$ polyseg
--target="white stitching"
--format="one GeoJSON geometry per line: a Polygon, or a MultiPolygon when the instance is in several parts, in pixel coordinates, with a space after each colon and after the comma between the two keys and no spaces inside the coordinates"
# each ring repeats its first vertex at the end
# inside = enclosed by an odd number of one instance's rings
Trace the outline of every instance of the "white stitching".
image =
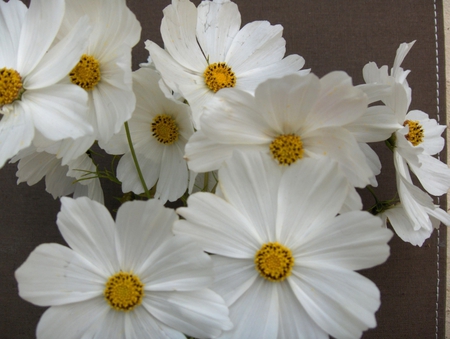
{"type": "MultiPolygon", "coordinates": [[[[434,0],[434,23],[435,35],[436,69],[436,113],[437,111],[436,119],[439,124],[440,122],[440,101],[439,66],[439,53],[438,34],[437,7],[436,0],[434,0]]],[[[440,286],[440,231],[438,227],[437,232],[436,259],[437,280],[436,281],[436,297],[435,320],[435,335],[436,339],[438,339],[439,331],[439,308],[440,286]]],[[[440,206],[440,197],[437,197],[437,202],[440,206]]],[[[440,160],[440,154],[437,155],[438,159],[440,160]]]]}

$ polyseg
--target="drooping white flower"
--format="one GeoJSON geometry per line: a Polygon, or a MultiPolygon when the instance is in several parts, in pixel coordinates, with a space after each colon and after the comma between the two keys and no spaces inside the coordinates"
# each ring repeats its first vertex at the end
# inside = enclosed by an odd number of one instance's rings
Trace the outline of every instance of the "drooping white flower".
{"type": "Polygon", "coordinates": [[[171,4],[164,9],[164,15],[161,26],[161,33],[164,44],[164,50],[151,41],[146,41],[146,47],[149,51],[152,59],[167,85],[174,91],[186,98],[192,109],[195,127],[200,128],[199,121],[203,107],[217,92],[226,87],[234,87],[252,94],[258,84],[269,78],[278,77],[298,71],[304,64],[304,59],[298,55],[290,55],[285,58],[285,41],[282,37],[282,25],[271,25],[266,21],[257,21],[249,23],[240,30],[241,18],[237,5],[229,0],[202,1],[197,8],[189,0],[173,0],[171,4]]]}
{"type": "Polygon", "coordinates": [[[374,175],[365,154],[350,131],[345,126],[356,120],[364,114],[367,107],[367,99],[364,93],[353,86],[350,77],[343,72],[333,72],[319,79],[313,74],[303,76],[292,74],[279,79],[269,79],[257,87],[254,96],[237,89],[224,89],[216,94],[216,98],[207,105],[201,119],[201,129],[193,135],[186,146],[186,157],[190,169],[196,172],[204,172],[218,169],[224,161],[232,155],[233,150],[238,149],[244,151],[259,151],[269,155],[280,165],[290,165],[306,158],[328,157],[338,162],[340,171],[346,175],[350,183],[356,187],[366,187],[374,175]]]}
{"type": "MultiPolygon", "coordinates": [[[[190,110],[189,106],[177,100],[169,98],[163,93],[158,84],[161,78],[157,72],[149,68],[142,68],[133,73],[133,89],[137,99],[136,109],[128,123],[131,137],[140,167],[146,183],[149,188],[153,187],[157,182],[155,197],[160,199],[164,202],[177,200],[185,193],[188,187],[189,172],[184,157],[184,149],[187,141],[193,133],[190,110]]],[[[120,160],[117,170],[117,177],[122,183],[122,191],[127,192],[132,191],[138,194],[145,192],[139,179],[127,140],[124,128],[104,147],[111,154],[125,154],[120,160]]]]}
{"type": "Polygon", "coordinates": [[[92,133],[92,128],[86,120],[87,106],[87,94],[77,86],[58,83],[67,75],[82,53],[86,45],[86,38],[90,31],[87,18],[78,18],[69,29],[62,34],[59,43],[53,44],[59,29],[65,12],[65,0],[32,0],[29,9],[20,1],[12,0],[8,2],[0,1],[0,92],[0,168],[6,161],[31,144],[37,131],[50,140],[55,141],[67,138],[76,138],[92,133]]]}
{"type": "Polygon", "coordinates": [[[21,297],[37,305],[52,306],[42,315],[37,328],[37,339],[63,338],[74,339],[82,337],[117,339],[170,338],[177,339],[184,338],[183,333],[196,337],[215,337],[232,326],[228,317],[228,310],[222,298],[206,287],[212,282],[211,260],[192,240],[185,236],[173,235],[171,226],[177,217],[174,211],[166,208],[157,200],[127,202],[118,209],[116,223],[104,206],[86,198],[62,198],[62,208],[57,220],[58,227],[70,248],[57,244],[44,244],[37,247],[15,273],[21,297]]]}
{"type": "Polygon", "coordinates": [[[224,333],[220,338],[328,338],[328,334],[336,338],[359,338],[365,329],[376,326],[375,313],[380,304],[379,292],[374,283],[353,271],[384,263],[389,254],[388,242],[392,235],[390,230],[382,228],[380,220],[366,212],[354,211],[337,216],[347,195],[347,181],[339,171],[336,163],[331,163],[325,159],[306,159],[295,168],[291,167],[282,173],[274,162],[267,162],[261,153],[246,153],[237,152],[219,169],[219,187],[221,197],[208,193],[195,193],[188,198],[188,207],[176,210],[184,219],[177,221],[174,226],[174,234],[186,234],[197,240],[206,252],[213,253],[212,259],[216,276],[212,289],[222,295],[230,309],[230,316],[235,325],[232,331],[224,333]]]}
{"type": "Polygon", "coordinates": [[[18,169],[16,176],[18,177],[17,184],[24,182],[31,186],[36,184],[45,177],[46,191],[51,194],[54,198],[65,196],[72,194],[74,198],[85,196],[100,203],[104,202],[103,192],[98,177],[95,177],[96,172],[96,168],[92,160],[87,154],[83,154],[75,159],[64,165],[61,160],[54,155],[46,152],[38,152],[32,147],[22,151],[12,159],[12,162],[18,162],[18,169]]]}
{"type": "Polygon", "coordinates": [[[89,122],[94,126],[96,139],[102,144],[107,142],[113,134],[118,132],[125,121],[130,118],[135,106],[135,99],[132,89],[131,48],[138,42],[140,37],[141,27],[135,16],[126,5],[126,0],[67,0],[67,11],[59,34],[63,34],[66,30],[70,29],[79,18],[87,15],[93,27],[93,31],[87,39],[87,46],[78,62],[73,63],[72,68],[67,74],[66,81],[76,84],[85,90],[89,98],[89,122]]]}
{"type": "Polygon", "coordinates": [[[440,222],[450,227],[450,215],[433,202],[431,197],[413,184],[408,168],[406,160],[398,153],[394,153],[394,163],[397,171],[396,174],[397,187],[400,203],[393,206],[384,211],[380,216],[383,220],[385,224],[389,221],[397,234],[402,240],[418,246],[422,246],[425,240],[429,238],[435,228],[439,228],[440,222]]]}

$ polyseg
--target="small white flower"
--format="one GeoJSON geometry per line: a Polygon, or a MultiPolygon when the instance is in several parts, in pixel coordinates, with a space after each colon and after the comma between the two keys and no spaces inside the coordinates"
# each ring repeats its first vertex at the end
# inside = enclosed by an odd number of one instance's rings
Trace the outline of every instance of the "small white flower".
{"type": "Polygon", "coordinates": [[[20,297],[40,306],[52,306],[42,315],[37,328],[37,339],[49,339],[106,338],[111,339],[184,338],[183,333],[196,337],[217,337],[224,330],[232,327],[228,317],[228,310],[221,297],[206,287],[212,282],[211,260],[189,237],[172,235],[172,224],[177,218],[174,211],[166,208],[157,200],[127,202],[118,209],[116,223],[104,206],[86,198],[61,198],[62,208],[57,220],[58,227],[70,248],[57,244],[45,244],[38,246],[16,272],[20,297]]]}
{"type": "Polygon", "coordinates": [[[417,110],[408,111],[411,101],[411,90],[406,79],[409,72],[404,70],[400,66],[414,42],[408,44],[404,43],[399,46],[393,66],[389,73],[388,66],[377,67],[375,63],[369,63],[364,68],[364,77],[369,86],[382,84],[390,86],[390,91],[381,95],[378,99],[384,102],[392,111],[400,127],[394,133],[391,139],[394,153],[398,153],[408,164],[410,169],[417,177],[426,191],[433,195],[439,196],[446,193],[450,186],[450,170],[447,165],[432,156],[443,150],[445,142],[441,135],[446,126],[439,125],[434,119],[430,119],[427,113],[417,110]]]}
{"type": "Polygon", "coordinates": [[[201,119],[201,129],[192,136],[186,146],[186,158],[190,169],[196,172],[204,172],[218,169],[224,161],[232,155],[233,150],[238,149],[244,151],[259,151],[268,155],[281,165],[290,165],[308,158],[328,157],[338,162],[340,171],[346,175],[350,183],[356,187],[366,187],[374,175],[365,154],[353,135],[345,126],[363,116],[367,107],[367,97],[363,92],[353,86],[350,77],[343,72],[333,72],[319,79],[313,74],[303,76],[292,74],[279,79],[269,79],[257,87],[254,96],[237,89],[224,89],[207,105],[201,119]]]}
{"type": "Polygon", "coordinates": [[[16,174],[18,178],[17,183],[25,182],[30,186],[34,185],[45,177],[46,191],[51,194],[55,198],[73,194],[74,198],[85,196],[93,200],[103,203],[104,201],[103,193],[99,179],[95,177],[96,169],[92,160],[87,154],[83,154],[77,158],[64,165],[55,155],[45,152],[38,152],[32,147],[22,151],[12,159],[12,162],[18,162],[18,170],[16,174]]]}
{"type": "Polygon", "coordinates": [[[113,134],[118,132],[125,121],[130,118],[135,106],[135,98],[132,90],[131,49],[139,40],[141,27],[135,16],[126,5],[126,0],[67,0],[67,8],[60,34],[71,28],[79,18],[87,15],[93,27],[93,31],[87,39],[87,46],[78,63],[74,62],[66,80],[78,85],[85,90],[89,98],[89,111],[88,120],[95,128],[95,137],[101,144],[107,142],[113,134]]]}
{"type": "Polygon", "coordinates": [[[78,18],[57,43],[53,44],[61,24],[65,11],[65,0],[32,0],[29,9],[20,1],[12,0],[6,3],[0,0],[0,15],[2,19],[0,23],[0,94],[0,167],[4,165],[6,161],[31,144],[37,130],[48,139],[55,141],[67,138],[76,138],[92,133],[92,128],[86,120],[87,106],[87,95],[79,88],[71,84],[58,83],[68,74],[86,46],[86,38],[90,31],[87,18],[78,18]]]}
{"type": "MultiPolygon", "coordinates": [[[[160,199],[164,202],[177,200],[185,193],[188,187],[189,172],[184,156],[184,151],[187,141],[193,133],[193,129],[189,106],[175,99],[166,97],[158,84],[161,78],[159,74],[149,68],[142,68],[133,73],[133,89],[137,99],[136,109],[128,123],[132,141],[147,187],[151,188],[157,183],[155,197],[160,199]]],[[[122,183],[122,192],[132,192],[139,194],[144,192],[136,170],[128,144],[124,128],[109,141],[104,147],[111,154],[125,154],[120,160],[117,170],[117,177],[122,183]]]]}
{"type": "Polygon", "coordinates": [[[337,216],[347,195],[347,181],[338,170],[336,163],[331,164],[325,159],[306,159],[295,168],[291,167],[282,173],[274,162],[267,162],[261,153],[246,153],[237,152],[219,170],[219,185],[221,197],[208,193],[195,193],[188,198],[188,208],[180,208],[176,211],[186,220],[178,220],[174,226],[174,233],[189,235],[197,240],[206,252],[213,253],[212,259],[216,276],[212,289],[222,295],[230,309],[230,316],[235,325],[232,331],[224,333],[220,338],[263,338],[267,339],[284,338],[328,338],[328,334],[336,338],[359,338],[364,330],[376,326],[375,313],[381,303],[378,288],[369,280],[353,271],[374,266],[383,263],[389,255],[388,242],[392,235],[390,230],[382,228],[380,219],[361,211],[354,211],[337,216]]]}
{"type": "Polygon", "coordinates": [[[291,55],[285,58],[285,41],[282,37],[282,25],[271,25],[266,21],[251,22],[240,29],[241,17],[236,4],[227,0],[202,1],[197,8],[189,0],[173,0],[171,4],[164,9],[164,15],[161,26],[161,32],[165,50],[150,41],[146,41],[146,46],[156,67],[169,87],[186,98],[191,106],[195,127],[200,129],[199,120],[204,105],[222,88],[233,87],[252,93],[258,84],[269,78],[278,77],[298,71],[304,64],[304,59],[298,55],[291,55]]]}

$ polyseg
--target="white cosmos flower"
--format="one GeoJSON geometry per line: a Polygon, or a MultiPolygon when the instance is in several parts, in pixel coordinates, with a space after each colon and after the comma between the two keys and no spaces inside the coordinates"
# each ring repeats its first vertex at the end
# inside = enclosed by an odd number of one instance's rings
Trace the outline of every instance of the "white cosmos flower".
{"type": "Polygon", "coordinates": [[[280,79],[269,79],[257,87],[254,96],[237,89],[224,89],[216,94],[216,98],[207,105],[201,119],[201,129],[192,136],[186,146],[186,158],[190,169],[196,172],[204,172],[218,169],[224,161],[232,155],[233,150],[251,151],[255,150],[268,154],[280,164],[289,165],[306,158],[328,157],[338,162],[340,171],[346,175],[350,183],[356,187],[366,187],[374,175],[365,154],[350,131],[345,126],[364,115],[367,105],[367,97],[363,92],[353,86],[350,77],[343,72],[333,72],[319,79],[313,74],[302,76],[295,74],[288,75],[280,79]]]}
{"type": "Polygon", "coordinates": [[[33,146],[22,151],[12,159],[12,162],[18,162],[18,170],[15,175],[18,177],[17,184],[25,182],[30,186],[34,185],[45,177],[46,191],[51,194],[55,198],[73,194],[74,198],[85,196],[93,200],[103,203],[104,201],[103,193],[99,179],[95,177],[96,168],[92,160],[87,154],[83,154],[75,159],[71,160],[68,164],[62,164],[62,161],[52,154],[45,152],[38,152],[33,146]]]}
{"type": "Polygon", "coordinates": [[[126,0],[66,0],[67,8],[60,34],[71,28],[79,18],[87,15],[93,27],[93,31],[87,39],[88,44],[81,58],[76,62],[72,64],[73,69],[69,71],[66,81],[77,84],[86,91],[89,97],[89,122],[95,127],[95,137],[101,144],[107,142],[113,134],[118,132],[125,121],[130,118],[135,106],[135,98],[132,90],[131,49],[139,40],[141,27],[135,16],[126,5],[126,0]]]}
{"type": "Polygon", "coordinates": [[[381,220],[366,212],[354,211],[337,216],[347,195],[347,181],[337,168],[337,164],[326,159],[306,159],[295,168],[291,167],[282,173],[274,162],[267,162],[262,154],[257,152],[249,154],[237,152],[219,170],[219,186],[222,197],[208,193],[195,193],[188,198],[188,207],[176,209],[184,219],[177,221],[174,226],[174,234],[189,235],[198,241],[205,251],[213,254],[215,280],[212,289],[222,295],[230,309],[230,317],[236,326],[232,331],[223,333],[220,338],[262,338],[266,339],[317,338],[359,338],[364,330],[376,326],[375,313],[380,304],[380,294],[374,283],[354,271],[384,263],[389,254],[388,242],[392,235],[391,231],[381,227],[381,220]]]}
{"type": "MultiPolygon", "coordinates": [[[[187,141],[193,133],[190,110],[189,106],[175,99],[166,97],[158,85],[161,78],[157,72],[149,68],[142,68],[133,73],[133,89],[135,93],[137,102],[135,111],[128,123],[132,141],[146,184],[150,188],[157,183],[155,197],[160,199],[164,202],[177,200],[185,193],[188,187],[189,172],[184,157],[184,149],[187,141]]],[[[121,132],[112,138],[108,144],[104,145],[106,150],[112,154],[125,154],[120,160],[117,170],[117,177],[122,183],[123,192],[133,191],[138,194],[144,192],[143,188],[138,176],[127,141],[125,130],[122,128],[121,132]]]]}
{"type": "Polygon", "coordinates": [[[400,127],[394,133],[390,141],[393,147],[394,153],[398,153],[408,164],[410,169],[417,177],[426,191],[433,195],[439,196],[446,193],[450,186],[450,170],[447,165],[432,156],[443,150],[445,142],[441,135],[446,127],[429,118],[428,114],[418,110],[408,111],[411,101],[411,90],[406,79],[410,70],[404,70],[400,66],[414,42],[408,44],[404,43],[399,46],[393,66],[390,73],[386,65],[379,68],[372,62],[365,65],[363,73],[367,86],[384,84],[390,86],[390,91],[382,93],[378,99],[384,102],[392,111],[400,127]]]}
{"type": "Polygon", "coordinates": [[[161,26],[161,32],[165,50],[150,41],[146,41],[146,46],[157,69],[161,74],[165,82],[174,92],[178,92],[187,99],[192,109],[195,127],[199,129],[199,120],[203,107],[221,88],[232,87],[252,93],[259,83],[269,78],[278,77],[298,71],[304,64],[304,59],[298,55],[291,55],[284,58],[285,50],[285,41],[282,37],[282,25],[271,25],[266,21],[257,21],[249,23],[240,30],[241,18],[237,5],[227,0],[202,1],[197,8],[189,0],[173,0],[171,4],[164,9],[164,15],[161,26]]]}
{"type": "Polygon", "coordinates": [[[207,288],[212,280],[211,259],[189,237],[172,234],[172,224],[177,218],[175,211],[165,208],[159,200],[127,202],[119,208],[115,223],[105,206],[85,198],[61,198],[62,208],[57,219],[58,226],[65,240],[71,248],[56,244],[44,244],[37,247],[15,273],[18,283],[20,297],[39,306],[52,306],[42,315],[37,328],[37,339],[51,339],[106,338],[111,339],[184,338],[183,333],[196,337],[216,337],[225,329],[232,327],[228,317],[228,310],[222,298],[207,288]]]}
{"type": "Polygon", "coordinates": [[[29,9],[20,1],[12,0],[8,2],[0,1],[0,160],[0,168],[7,160],[15,155],[21,150],[31,145],[36,131],[53,141],[69,138],[76,138],[92,133],[92,128],[86,120],[87,106],[87,96],[80,88],[71,84],[58,84],[70,71],[79,58],[86,45],[86,38],[90,31],[87,18],[79,18],[61,37],[59,42],[51,46],[60,27],[65,11],[65,0],[32,0],[29,9]]]}

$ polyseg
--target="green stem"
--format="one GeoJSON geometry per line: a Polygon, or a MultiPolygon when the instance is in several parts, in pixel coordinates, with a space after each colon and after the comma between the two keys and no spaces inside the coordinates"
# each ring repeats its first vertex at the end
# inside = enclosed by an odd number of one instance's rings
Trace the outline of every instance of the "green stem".
{"type": "Polygon", "coordinates": [[[139,177],[145,193],[148,199],[151,199],[151,195],[148,189],[142,174],[136,155],[132,141],[130,132],[129,127],[127,122],[124,123],[127,139],[130,149],[133,160],[139,177]]]}
{"type": "Polygon", "coordinates": [[[367,185],[366,188],[371,194],[375,200],[376,204],[380,203],[379,202],[379,201],[373,189],[370,185],[367,185]]]}

